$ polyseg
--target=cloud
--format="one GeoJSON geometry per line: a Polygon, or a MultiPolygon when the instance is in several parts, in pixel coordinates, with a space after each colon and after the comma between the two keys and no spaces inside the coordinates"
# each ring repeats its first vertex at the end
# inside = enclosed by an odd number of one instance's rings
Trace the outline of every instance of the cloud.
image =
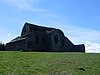
{"type": "Polygon", "coordinates": [[[38,2],[35,0],[1,0],[4,2],[10,5],[16,6],[17,8],[25,10],[37,12],[38,11],[42,11],[40,12],[46,11],[46,10],[38,8],[37,8],[34,6],[32,5],[38,2]]]}
{"type": "Polygon", "coordinates": [[[10,32],[8,35],[9,36],[11,36],[10,32]]]}
{"type": "Polygon", "coordinates": [[[100,41],[99,35],[100,37],[100,31],[95,30],[86,28],[82,28],[78,27],[77,28],[75,27],[71,29],[69,29],[69,34],[68,32],[69,37],[71,37],[74,41],[75,39],[80,42],[82,41],[83,42],[84,40],[84,43],[88,41],[94,42],[98,42],[99,39],[100,41]],[[71,32],[71,36],[70,34],[71,32]]]}
{"type": "Polygon", "coordinates": [[[30,8],[31,6],[27,0],[2,0],[5,2],[9,3],[9,4],[17,6],[18,8],[27,9],[25,8],[30,8]]]}
{"type": "Polygon", "coordinates": [[[87,41],[85,45],[86,47],[86,52],[89,53],[100,53],[100,44],[96,43],[88,42],[87,41]]]}

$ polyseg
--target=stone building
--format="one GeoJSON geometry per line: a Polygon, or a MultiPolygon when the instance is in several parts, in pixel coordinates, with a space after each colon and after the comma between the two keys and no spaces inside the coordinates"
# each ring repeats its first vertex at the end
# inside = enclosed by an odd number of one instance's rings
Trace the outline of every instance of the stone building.
{"type": "Polygon", "coordinates": [[[31,51],[60,51],[64,52],[62,51],[67,52],[85,52],[85,48],[84,44],[80,45],[75,45],[66,37],[65,37],[63,32],[59,29],[45,27],[34,25],[29,23],[25,23],[25,24],[22,30],[21,36],[19,36],[12,40],[8,43],[6,44],[6,48],[10,50],[16,50],[31,51]]]}

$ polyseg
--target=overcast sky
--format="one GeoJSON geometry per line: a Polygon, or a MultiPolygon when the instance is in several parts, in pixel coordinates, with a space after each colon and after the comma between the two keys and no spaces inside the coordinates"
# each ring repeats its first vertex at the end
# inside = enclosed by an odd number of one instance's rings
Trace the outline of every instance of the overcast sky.
{"type": "Polygon", "coordinates": [[[25,22],[27,22],[44,26],[57,28],[61,29],[68,38],[75,44],[81,44],[81,43],[85,44],[86,48],[86,52],[99,52],[100,54],[100,0],[0,0],[0,35],[0,41],[4,42],[4,43],[8,42],[12,39],[21,34],[21,30],[25,22]]]}

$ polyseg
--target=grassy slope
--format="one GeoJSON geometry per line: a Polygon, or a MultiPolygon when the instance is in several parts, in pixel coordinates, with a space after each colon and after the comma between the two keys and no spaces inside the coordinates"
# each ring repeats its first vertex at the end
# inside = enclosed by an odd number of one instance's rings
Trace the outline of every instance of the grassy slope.
{"type": "Polygon", "coordinates": [[[35,74],[40,75],[100,75],[100,54],[94,54],[78,53],[74,53],[60,52],[56,53],[58,52],[46,52],[48,53],[44,52],[22,52],[14,51],[16,52],[12,51],[4,51],[6,52],[1,51],[0,54],[0,75],[37,75],[35,74]]]}

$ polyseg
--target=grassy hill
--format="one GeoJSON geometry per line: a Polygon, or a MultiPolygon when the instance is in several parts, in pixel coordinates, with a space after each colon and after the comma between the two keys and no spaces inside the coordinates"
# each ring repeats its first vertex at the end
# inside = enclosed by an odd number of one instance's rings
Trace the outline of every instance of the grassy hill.
{"type": "Polygon", "coordinates": [[[0,75],[100,75],[100,54],[94,54],[80,53],[76,53],[72,52],[74,53],[64,52],[28,52],[12,51],[0,51],[0,75]]]}

